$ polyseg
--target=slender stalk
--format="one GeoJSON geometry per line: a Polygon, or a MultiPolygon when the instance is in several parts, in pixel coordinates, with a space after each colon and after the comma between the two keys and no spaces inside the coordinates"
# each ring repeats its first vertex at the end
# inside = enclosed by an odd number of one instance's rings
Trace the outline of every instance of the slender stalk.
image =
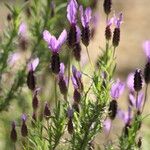
{"type": "MultiPolygon", "coordinates": [[[[68,86],[67,95],[68,95],[69,90],[70,78],[70,73],[71,75],[70,71],[71,63],[70,56],[71,58],[70,51],[69,53],[68,60],[69,58],[68,63],[68,86]]],[[[68,96],[65,97],[68,98],[68,96]]],[[[66,100],[67,100],[67,99],[66,98],[66,100]]]]}
{"type": "Polygon", "coordinates": [[[14,143],[14,150],[18,150],[16,148],[16,143],[14,143]]]}
{"type": "Polygon", "coordinates": [[[57,96],[57,76],[55,74],[54,77],[55,78],[54,81],[54,90],[55,98],[55,102],[56,108],[58,103],[56,102],[58,101],[57,96]]]}
{"type": "Polygon", "coordinates": [[[136,92],[136,108],[138,108],[138,93],[140,92],[136,92]]]}
{"type": "Polygon", "coordinates": [[[145,92],[144,101],[142,109],[142,113],[143,112],[145,105],[145,104],[147,100],[147,96],[148,88],[148,84],[146,84],[145,92]]]}
{"type": "Polygon", "coordinates": [[[89,54],[88,47],[86,47],[86,50],[90,64],[93,69],[94,66],[91,59],[89,54]]]}
{"type": "Polygon", "coordinates": [[[113,52],[113,58],[114,58],[116,50],[116,47],[114,47],[113,52]]]}

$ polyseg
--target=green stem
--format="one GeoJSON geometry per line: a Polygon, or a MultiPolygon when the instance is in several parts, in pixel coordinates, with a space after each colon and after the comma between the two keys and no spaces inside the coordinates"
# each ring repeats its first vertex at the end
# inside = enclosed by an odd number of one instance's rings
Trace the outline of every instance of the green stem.
{"type": "Polygon", "coordinates": [[[147,100],[147,96],[148,88],[148,84],[146,84],[145,92],[144,103],[143,102],[142,112],[143,112],[145,105],[145,104],[147,100]]]}
{"type": "Polygon", "coordinates": [[[88,52],[88,47],[86,47],[86,50],[90,64],[93,69],[94,67],[94,66],[90,57],[89,50],[88,52]]]}
{"type": "Polygon", "coordinates": [[[54,88],[55,92],[54,90],[55,96],[55,105],[57,108],[57,103],[58,105],[57,100],[58,102],[57,95],[57,76],[55,74],[54,77],[55,78],[54,81],[54,88]]]}

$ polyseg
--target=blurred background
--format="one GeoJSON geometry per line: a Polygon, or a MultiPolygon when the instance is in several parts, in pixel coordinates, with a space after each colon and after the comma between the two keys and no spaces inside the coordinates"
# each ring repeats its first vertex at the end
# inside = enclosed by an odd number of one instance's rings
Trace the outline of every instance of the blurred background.
{"type": "MultiPolygon", "coordinates": [[[[120,44],[116,51],[117,71],[115,75],[116,78],[120,78],[124,81],[126,81],[126,78],[129,73],[134,71],[137,67],[143,69],[146,59],[142,48],[142,44],[145,40],[150,39],[150,18],[149,20],[150,12],[150,0],[137,0],[133,1],[129,0],[113,0],[112,16],[113,16],[113,12],[117,13],[122,12],[124,17],[123,22],[121,26],[121,39],[120,44]]],[[[105,25],[105,15],[103,11],[103,0],[99,0],[97,7],[97,11],[100,16],[100,22],[98,26],[96,34],[93,40],[90,45],[89,51],[93,61],[96,61],[97,57],[99,53],[99,47],[104,47],[105,43],[104,33],[105,25]]],[[[6,20],[9,10],[5,7],[4,2],[8,2],[10,5],[15,4],[20,5],[22,4],[21,0],[0,0],[0,13],[1,17],[0,22],[0,35],[4,28],[7,22],[6,20]]],[[[143,138],[143,150],[149,150],[150,144],[150,116],[144,120],[140,133],[143,138]]],[[[6,124],[2,121],[5,115],[10,119],[7,112],[3,112],[3,117],[0,118],[0,149],[2,150],[4,149],[5,141],[8,135],[9,129],[8,130],[9,125],[5,126],[6,124]]],[[[119,123],[121,124],[119,120],[113,121],[113,132],[108,139],[104,136],[100,136],[100,138],[97,138],[96,143],[100,143],[107,142],[111,137],[116,138],[121,131],[119,123]]],[[[119,107],[126,109],[127,107],[127,93],[125,92],[123,96],[119,100],[119,107]]],[[[150,102],[150,96],[144,111],[144,115],[150,114],[150,108],[149,110],[150,102]]],[[[83,48],[83,54],[85,51],[83,46],[83,48]]]]}

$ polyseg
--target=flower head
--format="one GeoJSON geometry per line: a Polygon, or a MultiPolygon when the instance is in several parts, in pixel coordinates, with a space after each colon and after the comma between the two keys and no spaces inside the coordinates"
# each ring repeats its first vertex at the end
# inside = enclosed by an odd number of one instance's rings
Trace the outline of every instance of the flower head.
{"type": "Polygon", "coordinates": [[[50,48],[53,53],[59,53],[60,49],[65,42],[67,38],[67,34],[66,30],[63,30],[63,31],[60,35],[58,39],[56,39],[56,37],[52,35],[51,35],[49,31],[45,30],[43,33],[43,39],[47,42],[48,46],[48,48],[50,48]]]}
{"type": "Polygon", "coordinates": [[[83,7],[84,6],[80,6],[79,10],[80,8],[81,17],[81,21],[82,25],[84,28],[88,27],[92,17],[91,18],[92,12],[92,11],[90,7],[86,8],[84,12],[83,7]]]}
{"type": "Polygon", "coordinates": [[[24,123],[27,119],[26,113],[25,115],[24,113],[21,117],[21,118],[24,123]]]}
{"type": "Polygon", "coordinates": [[[111,97],[116,100],[116,98],[117,100],[122,93],[123,93],[125,86],[124,82],[123,84],[119,79],[114,83],[113,84],[111,88],[111,97]]]}
{"type": "Polygon", "coordinates": [[[23,37],[26,37],[27,27],[26,23],[22,22],[24,23],[21,23],[19,27],[18,34],[19,35],[23,37]]]}
{"type": "Polygon", "coordinates": [[[70,0],[70,1],[67,7],[67,17],[70,23],[71,24],[75,25],[77,22],[77,18],[76,20],[77,16],[77,13],[78,5],[76,1],[77,0],[70,0]]]}

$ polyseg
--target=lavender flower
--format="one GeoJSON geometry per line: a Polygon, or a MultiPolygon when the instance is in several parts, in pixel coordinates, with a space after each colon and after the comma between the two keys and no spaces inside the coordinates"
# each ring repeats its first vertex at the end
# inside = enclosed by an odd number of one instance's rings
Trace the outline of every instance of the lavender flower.
{"type": "Polygon", "coordinates": [[[66,95],[68,90],[67,87],[68,83],[68,79],[64,76],[65,71],[65,67],[63,63],[61,63],[60,66],[60,70],[58,78],[58,82],[61,94],[62,93],[65,97],[66,95]]]}
{"type": "Polygon", "coordinates": [[[33,59],[29,62],[28,67],[27,83],[29,89],[33,91],[34,89],[35,91],[36,82],[34,74],[35,70],[37,67],[39,63],[39,58],[34,58],[36,59],[33,59]]]}
{"type": "Polygon", "coordinates": [[[51,17],[54,17],[55,13],[55,4],[54,0],[52,0],[50,4],[51,12],[51,17]]]}
{"type": "Polygon", "coordinates": [[[21,134],[24,138],[25,137],[28,135],[28,129],[26,123],[27,117],[24,113],[21,118],[22,118],[22,123],[21,130],[21,134]]]}
{"type": "Polygon", "coordinates": [[[47,102],[46,103],[44,109],[44,116],[46,119],[47,121],[51,115],[50,109],[47,102]]]}
{"type": "Polygon", "coordinates": [[[112,86],[111,89],[111,96],[114,100],[118,99],[123,92],[125,87],[125,84],[123,83],[118,79],[112,86]]]}
{"type": "Polygon", "coordinates": [[[18,35],[22,37],[26,37],[27,30],[27,26],[26,23],[22,22],[19,27],[18,31],[18,35]]]}
{"type": "Polygon", "coordinates": [[[72,122],[73,116],[73,109],[69,107],[67,111],[67,115],[69,119],[68,122],[67,126],[68,126],[67,130],[68,128],[68,133],[72,134],[74,129],[73,124],[73,120],[72,122]]]}
{"type": "Polygon", "coordinates": [[[77,13],[78,5],[76,1],[77,0],[70,0],[69,4],[68,2],[67,11],[67,16],[68,20],[70,23],[70,29],[68,35],[68,43],[69,47],[74,48],[74,47],[77,42],[77,13]]]}
{"type": "Polygon", "coordinates": [[[40,89],[36,89],[34,92],[34,93],[32,101],[32,106],[34,111],[36,111],[38,107],[39,101],[37,95],[40,89]]]}
{"type": "Polygon", "coordinates": [[[72,71],[73,75],[71,79],[72,79],[72,81],[74,88],[74,102],[75,100],[78,104],[80,101],[81,97],[81,93],[83,90],[83,85],[81,79],[82,78],[82,74],[78,71],[77,70],[74,65],[72,68],[72,71]]]}
{"type": "Polygon", "coordinates": [[[150,60],[150,40],[148,40],[143,43],[143,48],[146,56],[149,62],[150,60]]]}
{"type": "Polygon", "coordinates": [[[120,26],[122,22],[123,18],[122,12],[121,14],[120,12],[119,17],[114,16],[114,22],[115,26],[116,26],[114,30],[112,43],[114,47],[117,47],[119,45],[120,39],[120,26]]]}
{"type": "Polygon", "coordinates": [[[92,12],[92,11],[90,7],[86,8],[84,12],[83,7],[84,6],[80,6],[81,19],[82,27],[82,36],[81,34],[82,38],[82,43],[87,47],[89,44],[90,38],[90,33],[91,35],[90,31],[89,26],[92,16],[91,18],[92,12]]]}
{"type": "Polygon", "coordinates": [[[63,30],[63,31],[60,35],[58,39],[56,39],[56,37],[51,35],[49,32],[50,31],[45,30],[43,33],[43,39],[47,42],[48,46],[48,47],[51,51],[52,52],[51,63],[52,72],[56,74],[58,74],[60,70],[60,64],[59,53],[63,44],[64,44],[67,38],[67,34],[66,30],[63,30]]]}

